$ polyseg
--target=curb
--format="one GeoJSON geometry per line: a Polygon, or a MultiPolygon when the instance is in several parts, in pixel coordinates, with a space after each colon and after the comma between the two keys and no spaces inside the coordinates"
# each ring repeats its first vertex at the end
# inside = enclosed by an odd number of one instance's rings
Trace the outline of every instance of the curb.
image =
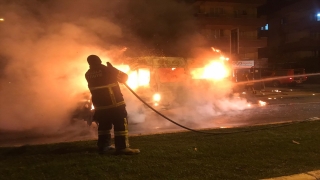
{"type": "Polygon", "coordinates": [[[274,178],[262,179],[263,180],[319,180],[320,178],[320,170],[316,170],[318,171],[312,171],[304,173],[298,174],[287,176],[283,176],[274,178]]]}
{"type": "Polygon", "coordinates": [[[283,94],[277,93],[279,94],[273,93],[265,93],[261,94],[257,94],[256,97],[260,97],[273,96],[281,96],[285,97],[300,96],[315,96],[320,94],[318,93],[281,93],[283,94]]]}

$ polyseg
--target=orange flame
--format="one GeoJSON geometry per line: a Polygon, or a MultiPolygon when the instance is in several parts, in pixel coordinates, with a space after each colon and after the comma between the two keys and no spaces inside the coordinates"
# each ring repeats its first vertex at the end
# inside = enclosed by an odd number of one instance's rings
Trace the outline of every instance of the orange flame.
{"type": "Polygon", "coordinates": [[[224,61],[212,61],[211,63],[207,65],[203,68],[197,68],[191,71],[192,78],[195,79],[206,79],[221,80],[229,76],[230,72],[230,71],[223,62],[224,61]]]}
{"type": "Polygon", "coordinates": [[[128,86],[129,86],[133,89],[135,89],[139,87],[140,86],[148,86],[150,82],[150,70],[146,68],[142,68],[137,70],[131,71],[129,65],[118,65],[120,66],[116,66],[116,68],[123,72],[128,74],[129,77],[127,82],[128,86]]]}

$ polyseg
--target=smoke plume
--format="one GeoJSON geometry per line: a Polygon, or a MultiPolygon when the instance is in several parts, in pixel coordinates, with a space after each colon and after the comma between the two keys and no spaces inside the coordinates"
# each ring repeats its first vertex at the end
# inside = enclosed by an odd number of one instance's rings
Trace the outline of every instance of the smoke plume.
{"type": "MultiPolygon", "coordinates": [[[[127,0],[111,1],[93,0],[89,1],[85,0],[66,1],[62,0],[5,0],[0,3],[0,16],[5,19],[0,24],[0,57],[1,62],[0,73],[1,77],[0,96],[0,131],[29,131],[45,134],[51,134],[70,131],[70,120],[82,93],[89,91],[83,74],[89,69],[85,58],[92,53],[101,57],[104,62],[108,61],[116,63],[120,62],[125,52],[129,55],[148,55],[187,56],[191,47],[200,46],[205,44],[204,38],[196,32],[196,27],[190,7],[183,3],[170,0],[127,0]],[[123,51],[123,47],[128,47],[127,51],[123,51]]],[[[196,92],[189,104],[193,104],[193,100],[203,103],[195,106],[184,119],[190,121],[199,115],[209,117],[226,110],[239,109],[231,106],[235,101],[224,98],[226,93],[209,93],[207,88],[203,93],[196,92]],[[208,99],[217,100],[209,103],[208,99]],[[205,98],[200,94],[208,94],[205,98]]],[[[128,91],[124,90],[124,95],[128,105],[128,111],[132,121],[144,122],[148,115],[141,110],[141,104],[128,91]]],[[[88,128],[81,124],[78,128],[88,128]]],[[[77,130],[73,125],[72,130],[77,130]]],[[[174,116],[181,119],[184,117],[174,116]]]]}

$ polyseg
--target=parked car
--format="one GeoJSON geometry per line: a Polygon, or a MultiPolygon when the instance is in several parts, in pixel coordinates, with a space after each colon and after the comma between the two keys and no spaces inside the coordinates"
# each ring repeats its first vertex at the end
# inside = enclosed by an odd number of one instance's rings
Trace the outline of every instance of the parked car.
{"type": "Polygon", "coordinates": [[[297,68],[295,69],[294,70],[294,80],[296,84],[299,84],[305,82],[307,80],[307,76],[305,74],[305,69],[303,68],[297,68]]]}
{"type": "Polygon", "coordinates": [[[306,81],[307,80],[307,76],[303,75],[305,74],[305,70],[303,68],[295,69],[274,69],[266,68],[261,70],[261,79],[264,79],[265,85],[270,85],[274,87],[277,87],[285,85],[294,86],[298,84],[300,84],[306,81]]]}

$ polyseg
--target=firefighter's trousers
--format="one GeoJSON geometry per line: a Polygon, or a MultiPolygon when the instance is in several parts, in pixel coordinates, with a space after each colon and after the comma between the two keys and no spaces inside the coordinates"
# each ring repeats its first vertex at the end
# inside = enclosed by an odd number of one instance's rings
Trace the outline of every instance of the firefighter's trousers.
{"type": "Polygon", "coordinates": [[[97,144],[99,149],[102,149],[106,147],[111,145],[111,135],[112,125],[114,129],[114,138],[115,148],[119,150],[119,149],[123,149],[129,147],[128,133],[128,129],[127,112],[125,108],[125,106],[119,106],[119,107],[103,110],[97,110],[94,115],[94,121],[95,119],[98,123],[98,142],[97,144]]]}

